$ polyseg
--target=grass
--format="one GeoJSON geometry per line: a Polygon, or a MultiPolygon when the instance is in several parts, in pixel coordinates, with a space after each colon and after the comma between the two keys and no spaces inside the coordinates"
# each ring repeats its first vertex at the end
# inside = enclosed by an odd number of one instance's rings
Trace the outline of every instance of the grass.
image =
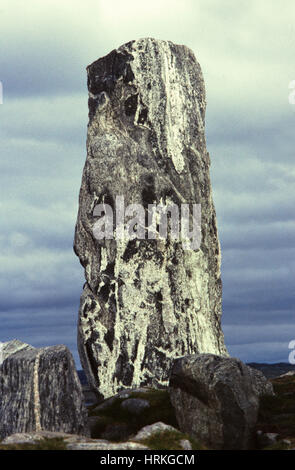
{"type": "MultiPolygon", "coordinates": [[[[279,439],[289,439],[293,441],[295,437],[295,376],[285,376],[287,377],[277,378],[271,380],[274,386],[275,396],[267,396],[261,397],[258,421],[256,428],[263,431],[265,433],[275,433],[279,434],[279,439]]],[[[275,445],[277,448],[284,444],[277,443],[275,445]]],[[[272,447],[274,451],[275,450],[273,445],[272,447]]]]}
{"type": "Polygon", "coordinates": [[[141,441],[141,442],[152,450],[183,450],[183,448],[180,444],[180,441],[185,439],[190,441],[192,445],[192,450],[206,450],[206,448],[196,441],[189,436],[182,433],[178,431],[170,431],[160,431],[154,434],[148,438],[141,441]]]}
{"type": "Polygon", "coordinates": [[[35,443],[13,444],[1,444],[0,442],[0,450],[66,450],[66,444],[63,439],[64,438],[45,438],[35,443]]]}
{"type": "MultiPolygon", "coordinates": [[[[134,434],[143,427],[150,424],[161,421],[169,425],[177,427],[177,422],[175,416],[174,410],[171,404],[168,390],[160,390],[152,389],[146,392],[134,392],[130,394],[130,398],[138,398],[147,400],[150,404],[150,407],[143,410],[141,414],[135,415],[122,408],[121,403],[125,400],[119,397],[107,408],[100,410],[95,410],[95,406],[89,409],[89,416],[98,416],[101,418],[92,431],[92,438],[100,438],[103,433],[107,431],[108,427],[118,425],[127,424],[130,431],[130,435],[134,434]]],[[[117,441],[121,440],[121,436],[118,435],[117,441]]]]}
{"type": "MultiPolygon", "coordinates": [[[[108,428],[123,425],[128,425],[129,439],[132,440],[132,436],[145,426],[152,424],[159,421],[177,428],[178,427],[174,410],[171,403],[168,390],[162,389],[151,389],[146,392],[130,392],[130,398],[137,398],[146,400],[150,403],[150,407],[145,409],[138,415],[134,415],[120,406],[124,399],[119,397],[111,402],[110,406],[100,410],[96,410],[95,406],[89,407],[89,416],[99,416],[98,422],[92,431],[92,438],[101,438],[103,433],[107,432],[108,428]]],[[[176,430],[172,431],[159,431],[141,442],[152,450],[183,450],[180,441],[185,439],[190,441],[193,450],[202,450],[206,448],[193,438],[176,430]]],[[[117,437],[111,440],[119,442],[124,440],[118,431],[117,437]]]]}

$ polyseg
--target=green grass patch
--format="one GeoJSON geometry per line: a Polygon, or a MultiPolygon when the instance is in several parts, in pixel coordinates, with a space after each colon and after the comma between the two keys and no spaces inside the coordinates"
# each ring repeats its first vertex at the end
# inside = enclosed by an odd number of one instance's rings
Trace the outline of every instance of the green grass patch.
{"type": "Polygon", "coordinates": [[[0,442],[0,450],[65,450],[67,449],[66,444],[63,439],[64,438],[45,438],[35,443],[13,444],[1,444],[0,442]]]}
{"type": "Polygon", "coordinates": [[[271,432],[278,433],[281,439],[292,437],[295,437],[295,377],[290,377],[286,377],[273,379],[272,381],[276,396],[263,396],[260,400],[260,406],[257,426],[256,428],[261,430],[264,432],[271,432]]]}
{"type": "Polygon", "coordinates": [[[186,439],[190,441],[192,445],[192,450],[205,450],[207,449],[195,440],[188,436],[177,431],[172,431],[166,430],[168,431],[160,431],[154,434],[148,438],[141,441],[141,442],[152,450],[184,450],[180,444],[180,440],[186,439]]]}
{"type": "Polygon", "coordinates": [[[90,416],[97,416],[104,419],[99,420],[96,426],[93,428],[91,437],[96,438],[100,438],[102,433],[106,431],[109,426],[117,424],[127,424],[131,435],[136,433],[143,427],[160,421],[177,428],[177,423],[174,410],[171,404],[168,390],[162,390],[152,389],[146,392],[131,392],[129,398],[138,398],[146,400],[150,403],[150,407],[145,409],[138,415],[133,414],[121,407],[121,403],[126,399],[119,397],[112,401],[108,407],[98,410],[93,407],[88,410],[90,416]]]}

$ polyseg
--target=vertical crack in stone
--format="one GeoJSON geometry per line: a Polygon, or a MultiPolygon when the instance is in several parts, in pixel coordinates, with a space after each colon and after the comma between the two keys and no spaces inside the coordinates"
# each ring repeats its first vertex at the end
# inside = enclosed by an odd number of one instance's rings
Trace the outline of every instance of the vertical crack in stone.
{"type": "MultiPolygon", "coordinates": [[[[41,352],[38,352],[35,359],[34,364],[33,386],[34,390],[34,407],[35,427],[35,431],[38,432],[42,430],[41,423],[41,419],[40,415],[41,409],[40,404],[39,383],[39,370],[40,356],[41,352]]],[[[47,405],[50,406],[50,404],[47,405]]]]}

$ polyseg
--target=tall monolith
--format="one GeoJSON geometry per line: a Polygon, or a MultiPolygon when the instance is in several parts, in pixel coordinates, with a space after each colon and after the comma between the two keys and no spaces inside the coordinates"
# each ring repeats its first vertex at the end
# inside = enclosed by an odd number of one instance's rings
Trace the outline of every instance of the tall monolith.
{"type": "Polygon", "coordinates": [[[205,89],[201,68],[190,48],[167,41],[148,38],[129,42],[88,66],[89,114],[86,161],[81,184],[74,248],[85,271],[85,282],[81,298],[78,327],[78,347],[82,365],[92,386],[102,398],[110,396],[120,389],[148,385],[159,387],[167,385],[172,362],[176,357],[204,352],[227,356],[221,325],[221,305],[220,248],[209,173],[210,160],[205,141],[205,89]]]}

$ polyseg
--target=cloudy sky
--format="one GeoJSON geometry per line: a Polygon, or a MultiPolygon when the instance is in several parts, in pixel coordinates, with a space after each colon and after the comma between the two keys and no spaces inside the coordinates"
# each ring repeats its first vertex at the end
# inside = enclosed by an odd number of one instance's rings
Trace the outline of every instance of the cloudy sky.
{"type": "Polygon", "coordinates": [[[229,352],[245,361],[270,362],[288,361],[289,342],[295,338],[294,307],[295,246],[294,195],[295,171],[295,104],[289,104],[289,83],[295,79],[295,2],[290,0],[136,0],[0,0],[0,79],[3,85],[3,102],[0,106],[0,156],[1,198],[0,265],[1,275],[0,298],[0,341],[18,338],[37,347],[63,343],[70,347],[79,366],[78,354],[76,350],[76,329],[79,298],[84,280],[82,268],[72,249],[80,183],[86,152],[87,105],[86,66],[129,40],[145,37],[164,39],[189,46],[194,52],[203,70],[207,91],[206,135],[212,163],[211,174],[222,252],[223,306],[223,328],[229,352]]]}

